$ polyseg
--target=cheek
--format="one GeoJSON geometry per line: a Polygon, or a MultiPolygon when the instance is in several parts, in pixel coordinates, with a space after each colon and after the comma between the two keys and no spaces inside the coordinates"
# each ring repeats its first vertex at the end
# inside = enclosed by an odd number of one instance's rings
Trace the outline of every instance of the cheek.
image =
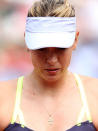
{"type": "Polygon", "coordinates": [[[43,60],[41,55],[39,56],[38,54],[34,53],[32,53],[31,56],[32,63],[34,67],[38,67],[42,65],[42,60],[43,60]]]}
{"type": "Polygon", "coordinates": [[[64,57],[61,58],[61,62],[63,67],[68,67],[70,63],[71,59],[72,53],[71,51],[69,51],[65,52],[62,56],[64,57]]]}
{"type": "Polygon", "coordinates": [[[36,66],[37,62],[37,57],[35,53],[31,53],[31,59],[33,66],[36,66]]]}

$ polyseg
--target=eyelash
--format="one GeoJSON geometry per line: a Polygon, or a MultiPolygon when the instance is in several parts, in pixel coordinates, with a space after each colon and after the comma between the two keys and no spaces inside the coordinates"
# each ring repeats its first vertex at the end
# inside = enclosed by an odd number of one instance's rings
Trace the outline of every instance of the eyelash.
{"type": "Polygon", "coordinates": [[[66,50],[66,48],[58,48],[61,50],[66,50]]]}
{"type": "Polygon", "coordinates": [[[39,51],[44,51],[46,49],[42,48],[40,49],[37,50],[39,51]]]}
{"type": "MultiPolygon", "coordinates": [[[[42,49],[38,49],[38,51],[42,52],[43,50],[44,52],[45,48],[40,48],[42,49]]],[[[62,50],[63,51],[67,49],[68,48],[58,48],[58,50],[62,50]]]]}

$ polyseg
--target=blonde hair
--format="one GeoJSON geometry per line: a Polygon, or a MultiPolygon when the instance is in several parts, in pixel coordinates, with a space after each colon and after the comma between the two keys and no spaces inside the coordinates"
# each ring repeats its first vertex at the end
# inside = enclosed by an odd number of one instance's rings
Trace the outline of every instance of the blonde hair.
{"type": "Polygon", "coordinates": [[[73,6],[67,1],[69,0],[38,0],[40,1],[35,1],[32,6],[29,10],[28,13],[28,17],[43,17],[47,16],[60,17],[74,17],[75,15],[75,10],[73,6]]]}

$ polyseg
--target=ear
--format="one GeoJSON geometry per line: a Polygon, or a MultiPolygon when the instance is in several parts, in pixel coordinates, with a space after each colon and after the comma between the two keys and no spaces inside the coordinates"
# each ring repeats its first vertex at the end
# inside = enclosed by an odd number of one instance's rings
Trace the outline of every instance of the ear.
{"type": "MultiPolygon", "coordinates": [[[[30,51],[27,47],[25,42],[25,49],[28,53],[30,51]]],[[[24,38],[25,36],[25,31],[24,33],[24,38]]]]}
{"type": "Polygon", "coordinates": [[[24,33],[24,38],[25,36],[25,31],[24,33]]]}
{"type": "Polygon", "coordinates": [[[73,46],[72,45],[73,50],[75,50],[77,46],[79,35],[79,31],[76,31],[76,34],[73,46]]]}

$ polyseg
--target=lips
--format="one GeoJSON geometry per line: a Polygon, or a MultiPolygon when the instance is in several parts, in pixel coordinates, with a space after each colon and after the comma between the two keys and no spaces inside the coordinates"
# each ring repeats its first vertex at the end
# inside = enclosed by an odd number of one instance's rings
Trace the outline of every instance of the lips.
{"type": "Polygon", "coordinates": [[[58,72],[59,74],[60,68],[48,68],[50,69],[45,69],[45,70],[48,74],[49,75],[53,76],[57,74],[58,72]]]}
{"type": "Polygon", "coordinates": [[[52,69],[46,69],[44,70],[51,71],[55,71],[59,69],[60,68],[54,68],[52,69]]]}

